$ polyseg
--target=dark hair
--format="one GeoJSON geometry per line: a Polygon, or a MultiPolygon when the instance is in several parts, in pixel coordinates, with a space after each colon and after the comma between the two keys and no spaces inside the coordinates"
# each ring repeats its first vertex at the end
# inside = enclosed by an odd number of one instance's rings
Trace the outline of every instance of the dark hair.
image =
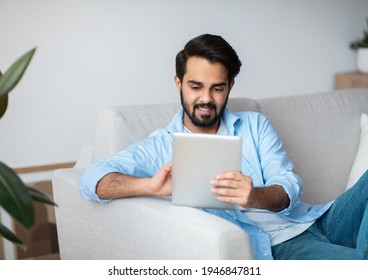
{"type": "Polygon", "coordinates": [[[181,82],[186,72],[186,66],[188,58],[195,56],[202,57],[206,59],[211,62],[218,62],[225,66],[228,71],[228,81],[232,82],[239,72],[242,64],[237,54],[230,44],[224,40],[221,36],[208,34],[204,34],[190,40],[185,46],[183,50],[178,53],[176,57],[176,74],[181,82]]]}

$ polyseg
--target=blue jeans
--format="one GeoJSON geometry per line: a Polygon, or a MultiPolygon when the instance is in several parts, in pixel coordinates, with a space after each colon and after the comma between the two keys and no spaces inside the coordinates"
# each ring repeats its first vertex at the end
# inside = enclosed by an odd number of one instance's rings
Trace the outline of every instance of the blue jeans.
{"type": "Polygon", "coordinates": [[[328,211],[303,233],[287,241],[272,247],[272,252],[274,259],[278,259],[331,260],[339,260],[368,259],[368,169],[355,185],[337,198],[328,211]]]}

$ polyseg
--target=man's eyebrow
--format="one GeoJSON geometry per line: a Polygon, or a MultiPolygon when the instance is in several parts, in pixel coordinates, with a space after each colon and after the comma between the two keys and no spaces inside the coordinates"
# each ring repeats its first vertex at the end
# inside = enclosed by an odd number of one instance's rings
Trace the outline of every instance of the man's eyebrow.
{"type": "MultiPolygon", "coordinates": [[[[225,82],[219,82],[221,83],[216,83],[211,85],[211,87],[218,87],[225,86],[228,84],[225,82]]],[[[187,83],[198,85],[203,85],[203,83],[195,80],[188,80],[187,83]]]]}
{"type": "Polygon", "coordinates": [[[202,85],[203,83],[200,82],[195,80],[188,80],[187,83],[198,85],[202,85]]]}
{"type": "Polygon", "coordinates": [[[212,87],[216,87],[227,86],[227,83],[226,82],[222,82],[220,83],[216,83],[212,85],[212,87]]]}

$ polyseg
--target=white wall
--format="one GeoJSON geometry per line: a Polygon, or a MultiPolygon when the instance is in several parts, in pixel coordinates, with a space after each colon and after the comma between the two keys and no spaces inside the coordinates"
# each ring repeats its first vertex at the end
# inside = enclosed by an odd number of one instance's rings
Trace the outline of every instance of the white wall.
{"type": "Polygon", "coordinates": [[[219,33],[234,46],[243,62],[243,66],[232,95],[256,98],[300,94],[333,89],[334,76],[336,72],[356,70],[355,53],[347,47],[351,41],[361,36],[368,10],[368,0],[193,0],[181,1],[159,0],[64,0],[55,1],[39,0],[0,0],[0,69],[4,72],[16,58],[33,47],[37,46],[37,52],[23,80],[11,94],[7,113],[0,121],[0,160],[14,167],[38,165],[76,160],[82,146],[93,138],[97,112],[100,108],[114,105],[170,102],[179,100],[173,81],[175,56],[188,40],[202,33],[219,33]]]}

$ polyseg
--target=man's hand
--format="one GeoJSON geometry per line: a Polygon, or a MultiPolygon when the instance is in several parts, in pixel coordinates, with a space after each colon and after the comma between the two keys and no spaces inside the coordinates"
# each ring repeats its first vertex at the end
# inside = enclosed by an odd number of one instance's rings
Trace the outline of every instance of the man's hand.
{"type": "Polygon", "coordinates": [[[223,202],[241,205],[242,207],[246,208],[250,207],[251,196],[253,190],[252,179],[249,177],[244,175],[239,172],[225,172],[227,173],[222,173],[216,176],[215,180],[211,180],[211,185],[215,186],[211,190],[214,194],[218,195],[218,199],[223,202]]]}
{"type": "Polygon", "coordinates": [[[172,174],[171,176],[172,168],[172,163],[170,162],[161,167],[159,171],[151,178],[149,180],[149,188],[151,192],[152,195],[161,196],[167,196],[171,195],[172,191],[172,174]]]}
{"type": "Polygon", "coordinates": [[[239,205],[245,208],[251,208],[266,209],[272,211],[280,211],[288,207],[290,200],[283,187],[277,185],[254,188],[251,177],[243,175],[239,172],[226,172],[218,175],[210,182],[213,187],[212,192],[217,195],[219,200],[225,202],[239,205]]]}

